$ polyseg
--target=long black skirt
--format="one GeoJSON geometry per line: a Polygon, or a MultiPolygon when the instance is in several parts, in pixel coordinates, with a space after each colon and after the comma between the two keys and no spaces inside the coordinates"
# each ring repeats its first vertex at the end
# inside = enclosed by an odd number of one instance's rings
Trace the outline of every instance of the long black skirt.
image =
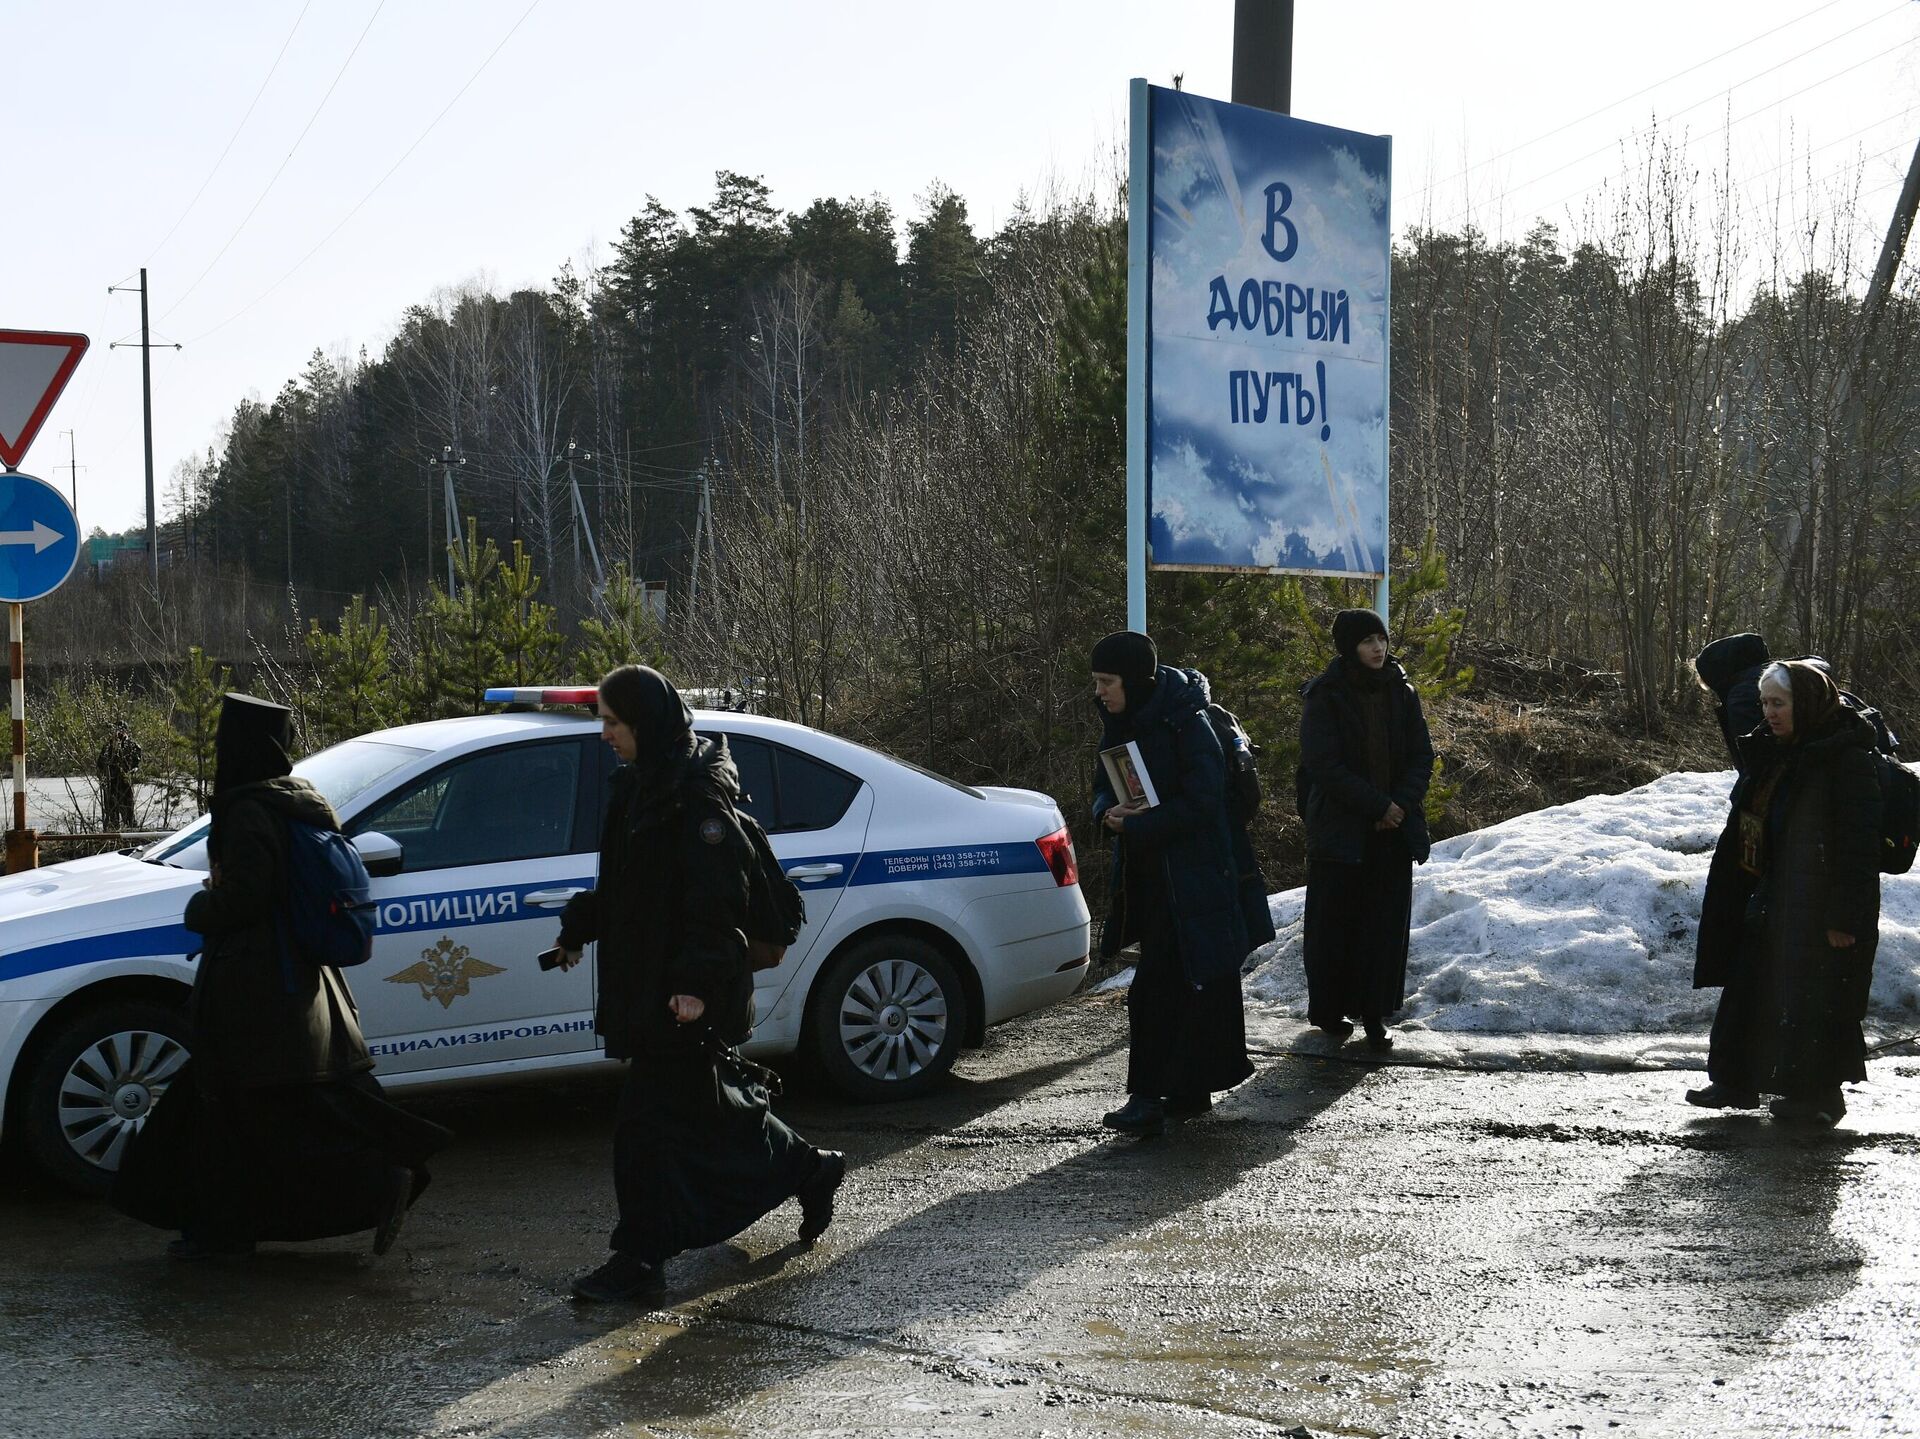
{"type": "Polygon", "coordinates": [[[1850,950],[1823,950],[1821,934],[1796,947],[1786,936],[1768,935],[1764,921],[1749,920],[1744,931],[1743,963],[1730,974],[1717,1006],[1710,1036],[1708,1071],[1712,1081],[1756,1093],[1812,1098],[1845,1084],[1866,1081],[1865,1048],[1862,1025],[1871,980],[1873,945],[1859,945],[1850,950]]]}
{"type": "Polygon", "coordinates": [[[1314,1025],[1333,1025],[1347,1019],[1384,1021],[1404,1005],[1412,883],[1412,861],[1403,838],[1397,831],[1377,831],[1370,835],[1360,864],[1318,860],[1309,863],[1304,919],[1304,956],[1308,985],[1308,1019],[1314,1025]]]}
{"type": "Polygon", "coordinates": [[[391,1193],[391,1171],[397,1167],[412,1170],[414,1199],[429,1183],[427,1160],[452,1137],[447,1130],[392,1105],[371,1073],[339,1081],[215,1092],[202,1085],[191,1062],[179,1072],[127,1148],[112,1192],[112,1204],[132,1218],[209,1243],[296,1242],[348,1234],[376,1227],[391,1193]]]}
{"type": "Polygon", "coordinates": [[[795,1194],[815,1170],[818,1151],[770,1111],[766,1090],[728,1054],[694,1053],[635,1060],[628,1068],[616,1115],[614,1166],[619,1219],[609,1247],[658,1265],[677,1253],[726,1241],[795,1194]]]}
{"type": "Polygon", "coordinates": [[[1130,1039],[1127,1090],[1131,1093],[1159,1097],[1195,1098],[1231,1088],[1255,1072],[1246,1049],[1243,1001],[1238,970],[1196,988],[1186,977],[1171,916],[1163,911],[1155,915],[1140,939],[1140,955],[1127,999],[1130,1039]]]}

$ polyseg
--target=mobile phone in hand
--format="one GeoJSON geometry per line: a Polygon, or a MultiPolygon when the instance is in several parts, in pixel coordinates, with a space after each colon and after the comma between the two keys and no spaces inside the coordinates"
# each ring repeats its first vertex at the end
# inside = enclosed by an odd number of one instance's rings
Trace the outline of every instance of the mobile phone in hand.
{"type": "Polygon", "coordinates": [[[543,971],[548,971],[559,968],[566,956],[566,951],[561,946],[556,946],[538,955],[537,960],[539,968],[543,971]]]}

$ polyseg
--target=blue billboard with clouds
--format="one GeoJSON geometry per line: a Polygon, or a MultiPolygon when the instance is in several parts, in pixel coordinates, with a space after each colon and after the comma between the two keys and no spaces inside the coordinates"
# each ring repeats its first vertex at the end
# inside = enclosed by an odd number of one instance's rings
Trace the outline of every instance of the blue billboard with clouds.
{"type": "Polygon", "coordinates": [[[1147,480],[1152,564],[1157,568],[1218,568],[1338,576],[1379,577],[1386,567],[1391,140],[1150,86],[1147,480]]]}

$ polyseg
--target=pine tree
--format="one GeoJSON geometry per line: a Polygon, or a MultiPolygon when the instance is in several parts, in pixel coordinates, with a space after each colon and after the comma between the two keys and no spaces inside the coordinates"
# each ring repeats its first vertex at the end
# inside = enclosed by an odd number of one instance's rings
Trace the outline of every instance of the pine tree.
{"type": "Polygon", "coordinates": [[[392,682],[389,633],[377,609],[366,606],[363,596],[354,595],[340,614],[335,632],[329,633],[314,619],[303,639],[315,686],[310,714],[316,743],[330,744],[393,723],[398,717],[399,697],[392,682]]]}
{"type": "Polygon", "coordinates": [[[433,584],[422,621],[438,651],[437,686],[427,699],[434,716],[481,713],[485,688],[501,682],[504,661],[502,641],[514,619],[504,609],[501,586],[494,580],[503,563],[493,540],[479,541],[476,521],[469,519],[464,543],[453,547],[454,591],[450,594],[433,584]]]}
{"type": "Polygon", "coordinates": [[[566,643],[558,628],[555,608],[534,599],[543,581],[532,572],[531,558],[518,541],[514,541],[512,563],[498,565],[483,583],[492,593],[492,608],[502,616],[499,644],[502,672],[488,683],[525,686],[552,682],[559,673],[566,643]]]}
{"type": "Polygon", "coordinates": [[[204,811],[210,800],[215,768],[215,738],[223,695],[231,685],[231,672],[226,666],[215,667],[199,646],[192,646],[185,663],[178,668],[169,687],[171,703],[172,768],[180,777],[176,787],[204,811]]]}
{"type": "Polygon", "coordinates": [[[581,620],[572,670],[581,683],[593,683],[621,664],[643,664],[658,669],[666,663],[663,634],[648,605],[645,588],[630,577],[622,564],[616,566],[599,601],[600,614],[581,620]]]}

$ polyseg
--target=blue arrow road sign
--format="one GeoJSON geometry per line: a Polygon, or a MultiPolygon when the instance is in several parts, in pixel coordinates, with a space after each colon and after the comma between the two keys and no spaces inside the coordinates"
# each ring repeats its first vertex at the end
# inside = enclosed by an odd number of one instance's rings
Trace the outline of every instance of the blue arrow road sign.
{"type": "Polygon", "coordinates": [[[80,547],[79,526],[74,510],[55,487],[33,476],[11,471],[0,474],[0,602],[23,602],[39,599],[57,589],[69,576],[77,561],[80,547]]]}

